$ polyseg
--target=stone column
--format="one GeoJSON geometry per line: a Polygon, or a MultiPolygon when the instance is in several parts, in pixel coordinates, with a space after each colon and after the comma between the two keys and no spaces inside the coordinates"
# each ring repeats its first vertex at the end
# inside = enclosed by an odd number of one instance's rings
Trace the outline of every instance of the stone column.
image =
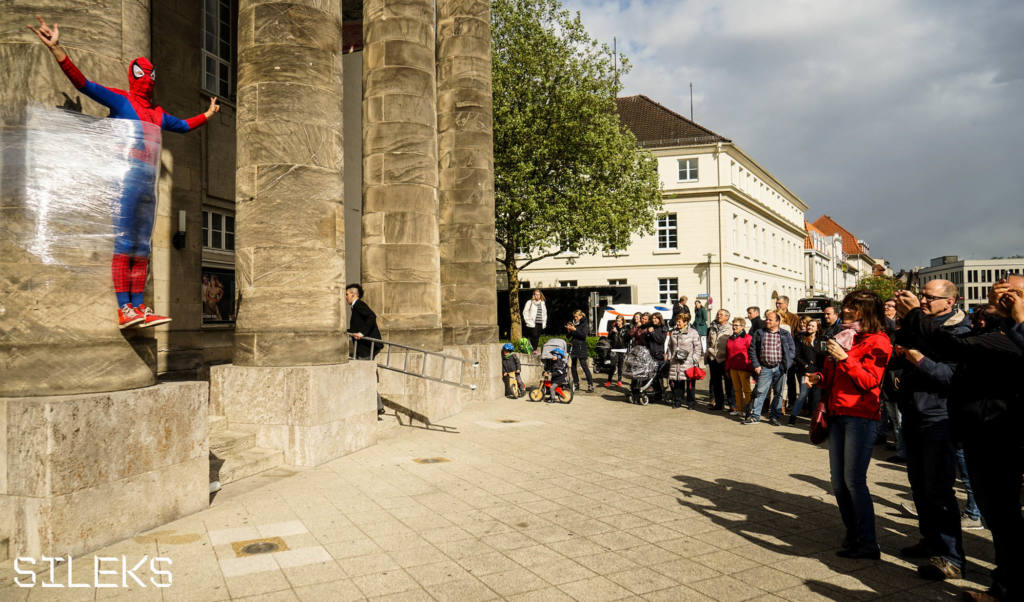
{"type": "Polygon", "coordinates": [[[442,315],[445,345],[457,345],[491,343],[497,340],[496,309],[495,246],[489,0],[438,0],[438,109],[440,172],[440,229],[442,292],[442,315]]]}
{"type": "Polygon", "coordinates": [[[240,294],[233,365],[211,367],[211,406],[224,413],[230,425],[255,431],[257,446],[284,450],[286,464],[314,466],[373,443],[376,422],[374,366],[369,362],[347,361],[344,247],[341,3],[244,0],[239,5],[236,209],[236,277],[240,294]]]}
{"type": "Polygon", "coordinates": [[[489,0],[438,0],[437,62],[440,187],[440,234],[443,332],[446,348],[481,362],[476,382],[482,398],[495,394],[494,384],[500,380],[500,362],[497,343],[492,120],[490,6],[489,0]]]}
{"type": "Polygon", "coordinates": [[[236,327],[234,365],[239,366],[289,366],[344,363],[347,337],[342,336],[344,263],[342,88],[340,2],[304,4],[242,0],[239,7],[236,209],[236,276],[240,297],[236,327]]]}
{"type": "Polygon", "coordinates": [[[363,104],[363,213],[362,280],[368,304],[376,310],[383,337],[395,342],[433,350],[441,350],[441,300],[438,225],[438,180],[435,69],[434,0],[365,0],[363,7],[364,29],[363,104]]]}
{"type": "MultiPolygon", "coordinates": [[[[46,49],[24,25],[35,24],[35,13],[60,24],[62,45],[87,78],[110,87],[127,88],[127,67],[133,57],[150,54],[149,0],[111,1],[85,10],[78,0],[39,2],[5,1],[0,18],[0,58],[6,79],[0,89],[0,149],[0,355],[0,532],[10,537],[9,556],[78,556],[208,506],[207,385],[195,382],[155,383],[154,374],[117,328],[111,272],[112,234],[110,214],[101,209],[89,216],[80,202],[65,203],[60,189],[41,195],[47,183],[38,162],[31,170],[22,169],[29,157],[38,157],[40,136],[28,137],[28,145],[6,145],[13,140],[25,140],[23,126],[41,122],[40,112],[62,105],[98,117],[109,112],[74,89],[46,49]],[[48,229],[51,244],[45,254],[25,240],[48,229]]],[[[102,131],[121,131],[124,122],[83,122],[79,117],[54,111],[45,118],[69,125],[44,134],[59,147],[52,161],[70,163],[84,160],[73,151],[70,123],[82,127],[86,140],[102,131]]],[[[88,167],[116,173],[119,160],[113,153],[109,163],[97,156],[88,167]]],[[[155,350],[152,334],[135,338],[155,350]]],[[[97,208],[109,206],[104,198],[92,199],[97,208]]]]}
{"type": "MultiPolygon", "coordinates": [[[[109,251],[59,244],[60,239],[82,234],[81,225],[56,216],[48,222],[55,252],[44,260],[25,242],[39,231],[40,217],[27,203],[26,187],[32,176],[23,170],[25,155],[18,149],[5,144],[0,177],[0,396],[52,395],[123,390],[154,384],[154,369],[138,356],[117,328],[115,300],[110,272],[112,237],[109,251]]],[[[0,33],[0,61],[4,66],[5,81],[0,88],[0,127],[8,142],[21,137],[29,105],[48,107],[69,106],[95,116],[106,116],[108,109],[84,97],[66,79],[50,53],[24,25],[38,25],[34,14],[41,13],[48,23],[60,23],[61,44],[86,77],[112,87],[127,88],[127,65],[132,58],[149,53],[149,1],[117,2],[101,15],[87,15],[76,0],[48,2],[44,11],[38,2],[16,0],[4,3],[0,33]]],[[[70,161],[74,157],[54,157],[54,161],[70,161]]],[[[112,234],[107,228],[100,236],[112,234]]]]}

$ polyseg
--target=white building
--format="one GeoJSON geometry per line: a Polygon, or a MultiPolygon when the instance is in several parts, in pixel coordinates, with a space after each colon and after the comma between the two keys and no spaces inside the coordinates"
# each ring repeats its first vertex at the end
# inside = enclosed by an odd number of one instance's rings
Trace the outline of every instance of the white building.
{"type": "Polygon", "coordinates": [[[804,295],[804,215],[807,205],[734,143],[641,95],[617,99],[620,119],[657,158],[665,211],[658,217],[654,236],[634,237],[629,248],[619,253],[590,256],[558,256],[538,261],[519,274],[526,287],[624,284],[635,286],[639,303],[669,302],[684,294],[692,300],[710,294],[714,308],[727,308],[735,314],[750,305],[769,306],[774,296],[785,295],[794,300],[804,295]]]}
{"type": "Polygon", "coordinates": [[[957,256],[943,256],[931,259],[929,267],[918,268],[919,280],[922,287],[930,280],[940,279],[949,280],[959,287],[963,305],[968,308],[986,304],[989,290],[994,283],[1009,274],[1024,274],[1024,258],[1019,258],[977,260],[961,259],[957,256]]]}

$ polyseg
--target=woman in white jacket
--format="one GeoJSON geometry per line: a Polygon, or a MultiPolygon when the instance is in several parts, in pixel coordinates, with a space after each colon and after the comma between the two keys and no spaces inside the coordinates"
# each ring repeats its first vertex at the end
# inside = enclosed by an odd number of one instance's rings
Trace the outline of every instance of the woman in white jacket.
{"type": "Polygon", "coordinates": [[[690,314],[682,313],[677,316],[675,327],[670,333],[667,341],[668,351],[665,358],[669,360],[669,378],[673,391],[673,400],[672,407],[677,408],[681,406],[685,393],[687,409],[693,409],[695,402],[695,391],[696,381],[687,378],[685,371],[694,366],[698,365],[703,351],[700,334],[690,325],[690,314]]]}
{"type": "Polygon", "coordinates": [[[534,350],[534,354],[539,354],[540,350],[538,346],[540,333],[546,328],[548,313],[544,296],[540,289],[535,289],[531,298],[525,303],[522,311],[524,332],[534,350]]]}

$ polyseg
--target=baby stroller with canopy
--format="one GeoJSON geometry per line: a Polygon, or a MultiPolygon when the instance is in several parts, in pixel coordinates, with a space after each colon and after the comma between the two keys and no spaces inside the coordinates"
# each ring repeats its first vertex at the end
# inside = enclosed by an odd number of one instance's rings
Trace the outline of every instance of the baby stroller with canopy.
{"type": "Polygon", "coordinates": [[[630,349],[625,358],[626,368],[631,377],[630,388],[630,402],[642,405],[647,405],[654,380],[658,375],[660,365],[652,356],[647,348],[642,346],[635,346],[630,349]]]}
{"type": "Polygon", "coordinates": [[[567,343],[562,339],[550,339],[544,344],[541,355],[544,371],[539,386],[529,392],[529,400],[537,402],[544,400],[551,402],[571,403],[574,397],[572,388],[567,386],[568,378],[568,366],[566,362],[567,352],[567,343]]]}

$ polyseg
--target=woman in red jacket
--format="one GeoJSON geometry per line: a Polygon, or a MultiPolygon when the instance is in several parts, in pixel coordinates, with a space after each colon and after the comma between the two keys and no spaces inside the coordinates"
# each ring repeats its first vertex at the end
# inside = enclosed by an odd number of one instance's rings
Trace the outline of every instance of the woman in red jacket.
{"type": "Polygon", "coordinates": [[[871,291],[854,291],[846,296],[842,303],[842,329],[825,347],[830,357],[826,360],[823,373],[806,375],[806,384],[826,389],[829,430],[829,452],[832,485],[846,531],[841,550],[836,553],[839,557],[879,559],[880,552],[876,537],[873,505],[866,481],[866,475],[875,440],[880,417],[879,395],[882,376],[892,351],[890,340],[884,331],[883,305],[878,295],[871,291]]]}

